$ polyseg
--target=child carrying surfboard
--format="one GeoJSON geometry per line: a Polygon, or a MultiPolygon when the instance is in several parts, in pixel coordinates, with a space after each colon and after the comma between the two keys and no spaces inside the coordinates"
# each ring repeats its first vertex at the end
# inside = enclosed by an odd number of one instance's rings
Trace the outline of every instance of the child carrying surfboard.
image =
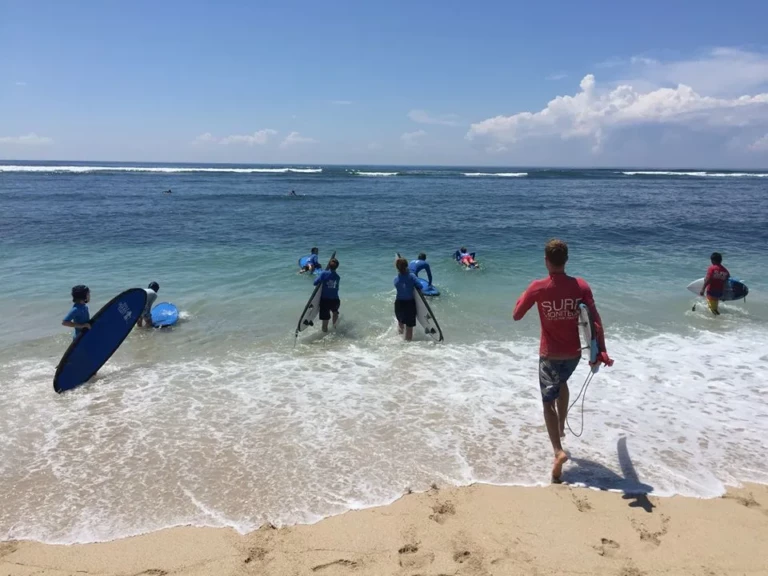
{"type": "Polygon", "coordinates": [[[90,328],[90,313],[87,305],[90,300],[90,291],[87,285],[77,285],[72,288],[71,293],[73,301],[73,305],[69,312],[64,318],[62,322],[63,326],[74,328],[73,339],[75,339],[81,332],[90,328]]]}

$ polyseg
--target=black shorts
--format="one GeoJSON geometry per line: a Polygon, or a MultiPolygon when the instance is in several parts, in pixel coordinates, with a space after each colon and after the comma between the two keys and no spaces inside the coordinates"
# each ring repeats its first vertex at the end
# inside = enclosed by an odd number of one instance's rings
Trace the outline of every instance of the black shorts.
{"type": "Polygon", "coordinates": [[[329,299],[321,298],[319,306],[319,316],[320,320],[330,320],[332,312],[338,313],[340,305],[340,299],[329,299]]]}
{"type": "Polygon", "coordinates": [[[416,323],[416,304],[415,300],[395,300],[395,315],[399,323],[409,327],[415,327],[416,323]]]}

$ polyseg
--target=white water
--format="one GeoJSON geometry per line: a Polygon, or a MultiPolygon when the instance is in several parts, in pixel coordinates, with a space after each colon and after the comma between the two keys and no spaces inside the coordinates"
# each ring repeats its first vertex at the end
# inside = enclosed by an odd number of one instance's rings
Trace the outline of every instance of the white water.
{"type": "MultiPolygon", "coordinates": [[[[534,340],[437,346],[422,342],[405,345],[390,330],[354,340],[341,330],[325,338],[310,333],[294,351],[289,347],[249,352],[218,350],[204,357],[186,347],[183,331],[132,336],[92,384],[58,397],[50,387],[56,360],[12,360],[0,365],[0,379],[4,384],[4,417],[0,422],[0,475],[7,498],[0,510],[0,539],[22,538],[64,543],[106,540],[179,524],[230,526],[244,533],[267,521],[279,524],[309,522],[350,509],[389,503],[407,488],[424,489],[432,482],[458,484],[477,482],[528,485],[547,484],[551,450],[542,423],[534,340]]],[[[721,335],[703,330],[688,337],[663,333],[649,340],[613,334],[608,343],[617,365],[599,372],[587,394],[584,437],[566,439],[575,462],[567,466],[565,480],[599,487],[707,497],[719,496],[727,485],[745,481],[768,482],[768,466],[760,456],[768,449],[768,394],[763,380],[768,372],[768,334],[751,327],[721,335]],[[624,437],[628,453],[622,456],[616,447],[624,437]]],[[[582,364],[571,381],[574,398],[587,372],[582,364]]]]}
{"type": "Polygon", "coordinates": [[[293,173],[308,174],[321,173],[323,168],[239,168],[209,167],[158,167],[126,166],[63,166],[15,165],[0,165],[0,172],[62,173],[124,172],[159,173],[231,173],[254,174],[262,173],[269,174],[276,174],[293,173]]]}

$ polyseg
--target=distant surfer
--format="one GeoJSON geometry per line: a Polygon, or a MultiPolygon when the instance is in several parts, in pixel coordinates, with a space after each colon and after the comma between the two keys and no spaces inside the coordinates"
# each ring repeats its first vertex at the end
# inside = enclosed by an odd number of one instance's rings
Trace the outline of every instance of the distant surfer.
{"type": "Polygon", "coordinates": [[[158,283],[153,281],[148,286],[145,290],[147,297],[146,304],[138,320],[137,325],[140,328],[145,326],[149,328],[153,328],[153,324],[151,314],[152,307],[157,298],[157,294],[160,288],[158,283]]]}
{"type": "Polygon", "coordinates": [[[468,252],[466,247],[461,247],[459,251],[455,255],[458,262],[464,266],[468,268],[473,267],[478,267],[479,265],[475,260],[474,255],[469,253],[468,252]]]}
{"type": "Polygon", "coordinates": [[[700,295],[702,296],[706,295],[707,302],[710,309],[714,315],[719,315],[719,301],[723,297],[726,285],[730,277],[730,273],[722,264],[722,255],[717,252],[711,253],[711,266],[708,268],[700,295]]]}
{"type": "Polygon", "coordinates": [[[62,321],[62,325],[67,327],[74,328],[73,340],[82,332],[91,329],[89,309],[87,305],[90,300],[90,291],[88,287],[84,285],[77,285],[72,288],[71,293],[73,304],[72,308],[62,321]]]}
{"type": "Polygon", "coordinates": [[[545,263],[550,276],[546,278],[533,281],[517,301],[513,314],[514,321],[521,320],[533,305],[537,304],[541,325],[541,334],[539,358],[539,382],[547,431],[554,450],[554,461],[552,471],[552,482],[560,482],[563,464],[569,459],[561,445],[567,413],[569,397],[568,380],[579,363],[581,354],[578,322],[580,314],[578,305],[583,302],[589,309],[597,337],[599,351],[595,365],[604,364],[610,367],[613,363],[606,351],[602,322],[596,307],[591,289],[584,279],[568,276],[565,272],[565,266],[568,259],[568,248],[565,242],[553,238],[545,246],[545,263]]]}
{"type": "Polygon", "coordinates": [[[289,195],[290,196],[297,196],[297,195],[294,190],[292,190],[289,195]]]}
{"type": "Polygon", "coordinates": [[[165,194],[172,194],[172,190],[170,189],[168,189],[168,190],[163,193],[165,194]]]}
{"type": "Polygon", "coordinates": [[[322,332],[328,332],[328,325],[332,313],[334,327],[336,326],[339,315],[340,302],[338,290],[340,278],[336,271],[338,269],[339,263],[336,258],[332,258],[328,264],[328,270],[324,270],[314,281],[315,286],[322,284],[319,308],[319,316],[322,321],[322,332]]]}
{"type": "Polygon", "coordinates": [[[428,283],[431,288],[433,281],[430,265],[426,262],[427,256],[424,252],[419,254],[417,259],[412,261],[408,265],[408,269],[417,277],[422,270],[426,270],[427,275],[428,279],[428,283]]]}
{"type": "Polygon", "coordinates": [[[313,247],[309,257],[306,261],[304,266],[300,271],[300,273],[310,272],[314,272],[315,269],[320,269],[321,267],[319,260],[319,250],[317,247],[313,247]]]}
{"type": "Polygon", "coordinates": [[[405,333],[405,341],[412,341],[413,329],[416,324],[417,311],[414,296],[414,287],[421,292],[421,285],[416,275],[410,270],[408,261],[404,258],[397,258],[395,264],[398,274],[394,279],[394,283],[397,293],[394,308],[395,314],[398,324],[398,332],[401,334],[405,333]]]}

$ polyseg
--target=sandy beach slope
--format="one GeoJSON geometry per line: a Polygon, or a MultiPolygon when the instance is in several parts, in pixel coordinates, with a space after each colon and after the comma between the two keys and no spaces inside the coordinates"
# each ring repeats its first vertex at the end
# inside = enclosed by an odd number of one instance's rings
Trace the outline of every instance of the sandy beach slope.
{"type": "Polygon", "coordinates": [[[478,486],[434,489],[422,494],[408,494],[389,506],[346,513],[309,526],[265,527],[244,537],[229,529],[177,528],[111,542],[69,546],[54,546],[31,542],[0,542],[0,576],[58,576],[82,574],[142,576],[182,575],[319,575],[401,575],[406,576],[587,575],[637,576],[654,574],[715,576],[768,574],[768,486],[748,485],[717,499],[635,497],[561,485],[544,488],[478,486]]]}

